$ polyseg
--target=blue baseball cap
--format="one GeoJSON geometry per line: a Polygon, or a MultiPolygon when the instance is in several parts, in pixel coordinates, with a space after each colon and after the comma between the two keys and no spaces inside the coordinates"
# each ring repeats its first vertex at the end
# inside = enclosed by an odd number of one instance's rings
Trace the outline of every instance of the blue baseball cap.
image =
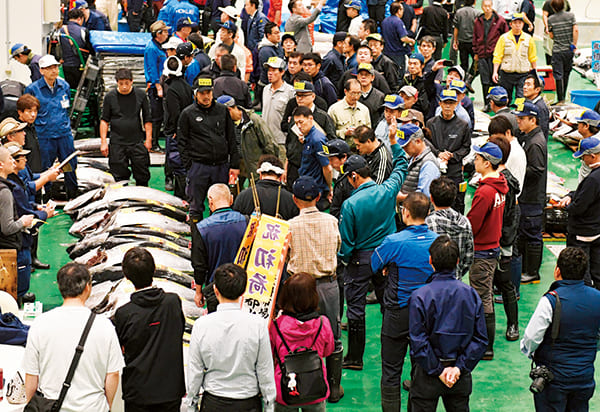
{"type": "Polygon", "coordinates": [[[236,106],[235,100],[232,96],[226,95],[221,95],[223,96],[219,96],[216,100],[217,102],[226,106],[227,107],[232,107],[236,106]]]}
{"type": "Polygon", "coordinates": [[[574,158],[579,158],[586,154],[593,154],[600,153],[600,139],[596,137],[590,137],[580,140],[579,144],[578,149],[573,155],[574,158]]]}
{"type": "Polygon", "coordinates": [[[350,153],[350,148],[348,144],[344,140],[340,139],[335,139],[330,141],[329,141],[324,145],[322,146],[323,150],[318,153],[319,155],[329,157],[335,156],[339,156],[350,153]]]}
{"type": "Polygon", "coordinates": [[[412,53],[409,57],[409,59],[416,59],[420,61],[423,64],[425,60],[423,55],[420,53],[412,53]]]}
{"type": "Polygon", "coordinates": [[[540,114],[537,107],[533,102],[526,101],[522,98],[515,100],[516,109],[512,111],[513,114],[520,117],[523,116],[531,116],[536,117],[540,114]]]}
{"type": "Polygon", "coordinates": [[[220,25],[220,27],[232,32],[235,34],[237,32],[238,28],[236,24],[233,21],[229,20],[220,25]]]}
{"type": "Polygon", "coordinates": [[[362,156],[358,155],[351,155],[346,161],[340,168],[341,174],[348,174],[359,169],[369,166],[367,162],[362,156]]]}
{"type": "Polygon", "coordinates": [[[448,88],[450,90],[454,90],[459,93],[466,93],[466,86],[464,82],[460,80],[452,80],[448,88]]]}
{"type": "Polygon", "coordinates": [[[311,201],[316,199],[321,193],[319,189],[318,185],[316,181],[312,176],[304,175],[295,180],[292,189],[294,196],[299,199],[306,201],[311,201]]]}
{"type": "Polygon", "coordinates": [[[489,88],[488,93],[486,97],[489,99],[491,99],[495,102],[504,102],[504,103],[508,102],[508,94],[506,90],[502,87],[500,86],[497,86],[489,88]]]}
{"type": "Polygon", "coordinates": [[[583,110],[579,117],[576,117],[575,120],[578,123],[583,123],[587,124],[591,126],[598,127],[600,124],[600,114],[599,114],[593,110],[583,110]]]}
{"type": "Polygon", "coordinates": [[[306,81],[295,81],[293,87],[294,85],[294,90],[296,94],[301,93],[314,93],[314,86],[312,82],[306,81]]]}
{"type": "Polygon", "coordinates": [[[476,146],[478,145],[473,146],[473,150],[494,165],[498,165],[502,160],[502,151],[499,146],[494,143],[490,142],[486,142],[483,146],[476,146]]]}
{"type": "Polygon", "coordinates": [[[86,9],[89,7],[87,1],[83,0],[76,0],[73,9],[86,9]]]}
{"type": "Polygon", "coordinates": [[[421,129],[417,125],[410,123],[405,123],[398,127],[396,134],[397,143],[402,147],[406,146],[411,140],[419,138],[423,139],[424,135],[421,129]]]}
{"type": "Polygon", "coordinates": [[[346,2],[345,7],[348,8],[354,8],[360,11],[361,9],[361,2],[358,0],[350,0],[346,2]]]}
{"type": "Polygon", "coordinates": [[[176,30],[179,30],[184,27],[189,27],[191,28],[196,27],[196,23],[192,22],[190,18],[188,17],[182,17],[178,19],[176,23],[176,30]]]}
{"type": "Polygon", "coordinates": [[[452,101],[457,102],[457,94],[455,90],[447,89],[443,89],[439,95],[440,101],[448,101],[448,100],[452,101]]]}
{"type": "Polygon", "coordinates": [[[30,50],[24,44],[20,43],[16,43],[10,48],[11,57],[25,53],[30,50]]]}
{"type": "Polygon", "coordinates": [[[519,20],[524,21],[525,18],[525,14],[523,13],[513,13],[511,17],[511,21],[519,20]]]}
{"type": "Polygon", "coordinates": [[[383,106],[393,110],[401,108],[403,108],[404,104],[404,100],[399,95],[395,94],[385,95],[383,106]]]}

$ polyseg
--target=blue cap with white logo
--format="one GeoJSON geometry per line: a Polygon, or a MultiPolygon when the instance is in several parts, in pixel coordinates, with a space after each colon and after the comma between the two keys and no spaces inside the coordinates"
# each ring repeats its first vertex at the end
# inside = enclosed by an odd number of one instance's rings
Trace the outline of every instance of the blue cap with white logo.
{"type": "Polygon", "coordinates": [[[385,95],[383,106],[393,110],[401,108],[403,108],[404,104],[404,100],[398,95],[395,94],[385,95]]]}
{"type": "Polygon", "coordinates": [[[599,114],[593,110],[585,110],[580,114],[581,115],[575,118],[576,123],[583,123],[587,124],[591,126],[598,127],[600,124],[600,114],[599,114]]]}
{"type": "Polygon", "coordinates": [[[494,165],[498,165],[502,160],[502,151],[499,146],[494,143],[490,142],[486,142],[484,145],[480,146],[474,145],[473,149],[476,153],[480,155],[494,165]]]}
{"type": "Polygon", "coordinates": [[[579,144],[578,149],[573,155],[574,158],[579,158],[587,154],[593,154],[600,153],[600,139],[596,137],[590,137],[580,140],[579,144]]]}
{"type": "Polygon", "coordinates": [[[396,138],[399,145],[403,147],[411,141],[411,140],[419,138],[423,139],[424,135],[421,129],[417,125],[410,123],[405,123],[398,128],[396,134],[396,138]]]}

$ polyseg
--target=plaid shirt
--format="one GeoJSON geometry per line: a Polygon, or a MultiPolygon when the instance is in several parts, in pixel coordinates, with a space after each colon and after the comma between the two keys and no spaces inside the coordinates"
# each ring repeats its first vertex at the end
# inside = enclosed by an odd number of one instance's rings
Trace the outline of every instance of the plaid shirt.
{"type": "Polygon", "coordinates": [[[315,207],[309,207],[300,210],[300,215],[289,220],[291,236],[289,252],[289,260],[287,269],[290,274],[305,272],[318,278],[335,274],[337,263],[337,253],[341,244],[341,238],[339,232],[337,219],[329,214],[321,212],[315,207]]]}
{"type": "Polygon", "coordinates": [[[463,215],[450,208],[433,211],[425,220],[426,224],[428,225],[429,229],[441,235],[446,234],[458,243],[460,258],[457,267],[457,274],[460,278],[466,274],[473,262],[474,256],[474,246],[472,228],[468,219],[463,215]]]}

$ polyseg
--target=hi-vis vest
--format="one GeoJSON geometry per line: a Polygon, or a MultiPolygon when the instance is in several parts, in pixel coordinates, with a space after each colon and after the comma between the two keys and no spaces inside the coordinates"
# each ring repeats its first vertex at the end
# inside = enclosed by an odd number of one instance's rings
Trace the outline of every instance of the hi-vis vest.
{"type": "Polygon", "coordinates": [[[532,41],[531,35],[524,32],[521,33],[518,44],[514,44],[514,37],[510,31],[502,35],[505,37],[504,42],[504,55],[501,64],[501,71],[512,73],[514,72],[519,73],[525,73],[531,70],[531,66],[528,56],[530,42],[532,41]]]}

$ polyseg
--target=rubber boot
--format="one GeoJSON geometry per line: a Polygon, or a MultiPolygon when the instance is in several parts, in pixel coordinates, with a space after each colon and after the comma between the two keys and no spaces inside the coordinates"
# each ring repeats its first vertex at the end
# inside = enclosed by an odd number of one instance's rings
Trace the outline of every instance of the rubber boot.
{"type": "Polygon", "coordinates": [[[507,320],[507,328],[505,336],[508,341],[515,341],[519,339],[518,314],[518,308],[517,297],[515,292],[514,287],[509,291],[503,293],[503,299],[504,309],[506,314],[507,320]]]}
{"type": "Polygon", "coordinates": [[[31,253],[32,261],[32,269],[39,269],[46,270],[50,269],[50,265],[48,264],[43,263],[38,259],[37,255],[38,243],[39,233],[38,233],[32,237],[31,253]]]}
{"type": "Polygon", "coordinates": [[[152,135],[152,150],[156,152],[161,152],[164,150],[160,147],[159,142],[159,137],[160,135],[162,122],[158,121],[160,122],[153,122],[152,135]]]}
{"type": "Polygon", "coordinates": [[[382,412],[400,412],[401,400],[401,390],[400,386],[387,386],[381,385],[381,402],[382,412]]]}
{"type": "Polygon", "coordinates": [[[365,318],[357,320],[348,320],[348,352],[343,361],[343,369],[362,370],[363,368],[363,357],[365,346],[366,335],[365,334],[365,318]]]}
{"type": "Polygon", "coordinates": [[[511,278],[512,282],[515,287],[515,291],[518,298],[520,294],[521,275],[522,271],[522,256],[518,256],[513,254],[511,261],[511,267],[510,265],[511,274],[511,278]]]}
{"type": "Polygon", "coordinates": [[[327,378],[330,390],[330,394],[328,400],[331,403],[337,403],[344,395],[344,391],[341,383],[343,355],[343,348],[329,355],[326,359],[327,378]]]}
{"type": "Polygon", "coordinates": [[[557,103],[564,102],[565,96],[564,80],[560,79],[555,79],[556,91],[557,99],[557,103]]]}
{"type": "Polygon", "coordinates": [[[485,360],[492,360],[494,355],[493,350],[493,345],[495,337],[495,314],[493,313],[490,314],[486,313],[485,316],[485,320],[488,338],[488,345],[482,359],[485,360]]]}
{"type": "Polygon", "coordinates": [[[527,272],[527,276],[523,276],[521,282],[522,284],[533,283],[535,284],[540,283],[540,279],[539,270],[541,265],[543,253],[543,243],[535,243],[529,242],[526,247],[527,253],[527,260],[525,268],[527,272]]]}
{"type": "Polygon", "coordinates": [[[465,79],[465,85],[467,89],[470,93],[475,93],[475,91],[472,86],[472,83],[475,77],[474,75],[469,72],[469,73],[466,74],[465,79]]]}

